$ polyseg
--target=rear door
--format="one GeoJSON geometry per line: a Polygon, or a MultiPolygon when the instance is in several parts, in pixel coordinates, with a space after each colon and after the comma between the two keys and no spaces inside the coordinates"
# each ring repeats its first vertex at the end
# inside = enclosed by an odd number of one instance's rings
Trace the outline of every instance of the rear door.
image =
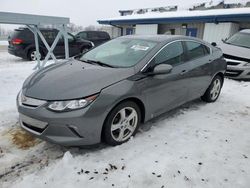
{"type": "Polygon", "coordinates": [[[210,83],[211,79],[212,69],[211,64],[212,58],[211,60],[210,48],[203,44],[196,41],[185,41],[184,43],[187,54],[188,60],[186,63],[187,67],[187,71],[185,74],[188,82],[188,86],[189,100],[192,100],[199,97],[204,94],[210,83]]]}
{"type": "Polygon", "coordinates": [[[183,70],[186,70],[185,59],[186,59],[183,45],[181,41],[177,41],[168,45],[161,50],[153,59],[150,63],[150,65],[147,71],[152,71],[153,67],[158,64],[169,64],[173,66],[171,73],[167,74],[158,75],[152,76],[147,76],[144,80],[138,81],[138,85],[143,94],[146,98],[149,111],[151,118],[158,115],[182,104],[186,101],[186,97],[188,93],[187,86],[186,75],[183,75],[183,70]]]}

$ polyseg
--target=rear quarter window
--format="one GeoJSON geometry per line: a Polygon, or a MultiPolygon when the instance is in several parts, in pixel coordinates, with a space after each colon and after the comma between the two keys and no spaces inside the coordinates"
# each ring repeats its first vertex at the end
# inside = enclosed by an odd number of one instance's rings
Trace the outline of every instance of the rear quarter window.
{"type": "Polygon", "coordinates": [[[105,32],[99,32],[98,35],[99,38],[102,39],[109,39],[110,38],[108,34],[105,32]]]}

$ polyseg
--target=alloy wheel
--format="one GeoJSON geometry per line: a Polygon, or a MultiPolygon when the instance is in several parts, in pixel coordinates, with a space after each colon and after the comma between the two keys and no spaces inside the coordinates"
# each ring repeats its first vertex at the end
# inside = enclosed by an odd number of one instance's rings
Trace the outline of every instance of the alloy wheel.
{"type": "Polygon", "coordinates": [[[210,93],[211,99],[214,100],[219,96],[220,91],[221,87],[221,83],[220,79],[215,79],[213,83],[213,86],[210,93]]]}
{"type": "Polygon", "coordinates": [[[138,121],[138,115],[135,109],[131,107],[124,107],[115,115],[112,121],[111,128],[111,135],[114,140],[118,142],[122,142],[126,140],[133,135],[134,132],[136,128],[138,121]]]}
{"type": "Polygon", "coordinates": [[[30,54],[30,59],[33,61],[37,60],[36,59],[36,51],[32,51],[30,54]]]}

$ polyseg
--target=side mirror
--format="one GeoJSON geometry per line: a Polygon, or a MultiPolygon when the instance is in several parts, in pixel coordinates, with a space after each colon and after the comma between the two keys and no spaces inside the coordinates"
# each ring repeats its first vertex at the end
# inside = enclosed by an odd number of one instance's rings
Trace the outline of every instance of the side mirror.
{"type": "Polygon", "coordinates": [[[167,74],[171,72],[173,68],[173,66],[168,64],[159,64],[155,66],[153,71],[152,74],[155,75],[163,74],[167,74]]]}
{"type": "Polygon", "coordinates": [[[216,42],[212,42],[211,45],[215,47],[217,46],[217,43],[216,42]]]}

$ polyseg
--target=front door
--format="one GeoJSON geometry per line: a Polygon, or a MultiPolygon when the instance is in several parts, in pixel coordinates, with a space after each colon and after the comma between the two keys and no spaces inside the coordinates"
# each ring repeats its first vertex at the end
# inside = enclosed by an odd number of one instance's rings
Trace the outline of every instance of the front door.
{"type": "Polygon", "coordinates": [[[157,75],[153,76],[149,76],[139,82],[139,89],[141,90],[147,101],[147,109],[149,109],[148,114],[151,118],[169,110],[182,104],[186,101],[187,93],[187,85],[185,77],[186,77],[185,70],[186,70],[185,59],[185,55],[183,46],[182,42],[175,42],[168,45],[159,52],[156,56],[151,62],[147,70],[151,72],[155,65],[164,63],[172,65],[173,67],[172,71],[168,74],[157,75]]]}

